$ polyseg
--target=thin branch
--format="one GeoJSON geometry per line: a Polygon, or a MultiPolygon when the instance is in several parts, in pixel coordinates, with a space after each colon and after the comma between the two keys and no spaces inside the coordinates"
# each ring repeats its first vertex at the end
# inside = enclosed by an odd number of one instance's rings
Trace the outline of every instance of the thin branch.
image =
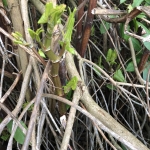
{"type": "MultiPolygon", "coordinates": [[[[69,114],[69,115],[65,131],[62,142],[60,150],[67,150],[67,149],[69,142],[72,130],[73,125],[76,112],[76,109],[73,107],[71,107],[69,114]]],[[[73,98],[72,102],[76,105],[78,105],[78,102],[81,96],[81,89],[79,88],[82,88],[77,86],[76,90],[74,92],[73,98]]]]}
{"type": "Polygon", "coordinates": [[[25,140],[23,146],[22,145],[22,150],[27,150],[29,145],[30,140],[32,132],[33,129],[36,122],[36,119],[39,108],[39,103],[40,105],[41,98],[43,91],[45,82],[48,76],[48,75],[50,68],[50,62],[49,60],[44,71],[41,81],[40,86],[37,92],[35,104],[31,115],[31,118],[29,123],[27,132],[25,140]]]}
{"type": "MultiPolygon", "coordinates": [[[[1,103],[3,103],[10,94],[15,87],[19,80],[21,75],[21,71],[20,73],[16,74],[17,76],[13,83],[5,94],[0,100],[1,103]]],[[[15,73],[14,72],[14,74],[15,74],[15,73]]]]}

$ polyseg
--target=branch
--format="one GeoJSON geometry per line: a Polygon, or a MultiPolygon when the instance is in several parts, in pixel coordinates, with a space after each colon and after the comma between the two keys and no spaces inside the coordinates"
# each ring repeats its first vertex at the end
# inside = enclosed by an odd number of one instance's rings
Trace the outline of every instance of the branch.
{"type": "MultiPolygon", "coordinates": [[[[137,150],[140,149],[144,150],[148,150],[148,148],[143,144],[133,135],[126,129],[121,125],[111,116],[104,110],[93,100],[86,87],[85,86],[83,94],[81,98],[82,103],[84,104],[88,112],[91,114],[101,122],[110,130],[116,134],[108,133],[110,134],[119,141],[126,145],[127,146],[131,149],[137,150]]],[[[68,72],[68,73],[71,79],[74,75],[75,76],[81,81],[81,79],[76,69],[73,58],[71,55],[72,54],[67,53],[66,56],[66,65],[68,72]]],[[[82,57],[78,58],[81,59],[81,58],[82,57]]],[[[102,129],[104,130],[105,129],[101,128],[102,129]]]]}

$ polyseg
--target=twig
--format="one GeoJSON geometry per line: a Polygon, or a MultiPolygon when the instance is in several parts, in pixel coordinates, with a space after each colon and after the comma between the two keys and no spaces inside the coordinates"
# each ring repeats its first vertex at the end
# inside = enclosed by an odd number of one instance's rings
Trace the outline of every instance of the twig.
{"type": "MultiPolygon", "coordinates": [[[[17,76],[13,83],[5,94],[0,100],[1,103],[3,103],[10,94],[15,87],[19,80],[21,75],[21,71],[20,73],[16,74],[17,76]]],[[[14,74],[15,74],[15,73],[14,72],[14,74]]]]}
{"type": "MultiPolygon", "coordinates": [[[[110,116],[110,115],[97,105],[91,97],[86,87],[84,87],[83,95],[82,95],[81,99],[82,103],[83,103],[88,111],[94,116],[102,122],[103,122],[106,127],[110,129],[117,134],[120,135],[121,138],[123,138],[123,140],[119,138],[117,138],[114,134],[108,133],[110,134],[118,140],[125,144],[127,146],[131,148],[129,149],[139,149],[148,150],[148,148],[144,145],[136,138],[127,130],[117,122],[116,121],[115,119],[110,116]],[[127,140],[127,144],[126,142],[127,140]]],[[[81,80],[81,79],[77,71],[72,57],[71,54],[67,53],[66,56],[66,65],[68,72],[68,73],[71,79],[74,75],[75,76],[79,79],[77,80],[81,80]]],[[[96,66],[95,64],[91,62],[93,64],[96,66]]],[[[111,79],[110,79],[111,81],[113,80],[111,79]]],[[[82,59],[84,60],[83,57],[82,59]]]]}
{"type": "MultiPolygon", "coordinates": [[[[118,124],[118,125],[114,127],[118,130],[117,126],[119,125],[120,126],[119,130],[120,129],[123,134],[124,132],[127,137],[126,138],[123,136],[118,135],[118,134],[110,129],[106,126],[97,118],[96,118],[87,111],[78,106],[70,101],[64,98],[51,94],[44,94],[41,96],[46,97],[48,97],[53,99],[57,99],[57,100],[67,104],[75,108],[88,117],[100,127],[100,128],[114,137],[119,141],[126,145],[127,146],[132,150],[138,150],[141,146],[142,150],[148,150],[148,148],[146,147],[139,141],[133,136],[132,138],[131,137],[132,134],[130,134],[130,136],[131,140],[133,138],[134,142],[136,142],[136,146],[134,143],[133,145],[133,141],[130,141],[126,139],[129,135],[128,136],[129,132],[126,129],[121,127],[121,125],[118,124]],[[139,144],[140,142],[140,146],[139,144]],[[125,130],[127,131],[124,131],[125,130]]],[[[107,117],[105,116],[106,121],[108,119],[109,119],[109,123],[110,121],[110,117],[108,118],[107,119],[108,115],[107,117]]],[[[101,115],[97,112],[101,111],[96,109],[97,114],[101,115]]],[[[112,123],[114,122],[111,122],[111,125],[113,125],[112,123]]],[[[89,106],[93,106],[95,105],[91,105],[89,106]]]]}
{"type": "MultiPolygon", "coordinates": [[[[8,71],[4,71],[4,76],[5,76],[11,79],[14,79],[14,76],[10,73],[8,71]]],[[[2,73],[2,69],[0,69],[0,75],[2,73]]]]}
{"type": "Polygon", "coordinates": [[[30,140],[32,132],[32,131],[36,122],[37,113],[38,113],[40,101],[41,101],[41,97],[42,95],[45,82],[48,76],[49,71],[50,67],[50,62],[49,60],[44,71],[41,81],[40,86],[37,92],[36,99],[36,101],[32,112],[30,121],[29,123],[27,132],[26,137],[24,143],[22,147],[22,150],[27,150],[29,145],[30,140]]]}
{"type": "MultiPolygon", "coordinates": [[[[28,84],[29,82],[30,76],[32,69],[32,61],[30,60],[26,71],[24,79],[22,85],[20,94],[19,98],[17,102],[17,104],[15,108],[12,113],[16,116],[17,116],[17,115],[21,109],[23,104],[27,88],[28,88],[28,84]]],[[[5,119],[1,122],[0,127],[0,135],[1,133],[2,132],[4,128],[11,119],[11,118],[8,114],[7,118],[6,116],[5,119]]]]}
{"type": "MultiPolygon", "coordinates": [[[[131,38],[128,39],[129,42],[131,53],[133,64],[134,64],[135,72],[137,76],[137,78],[142,85],[147,83],[146,82],[146,81],[142,79],[142,78],[139,72],[136,61],[135,56],[135,52],[132,42],[131,38]]],[[[150,84],[150,83],[149,82],[149,84],[150,84]]]]}
{"type": "MultiPolygon", "coordinates": [[[[32,56],[36,58],[38,61],[42,63],[38,56],[33,52],[31,48],[27,48],[26,46],[19,44],[18,43],[19,46],[32,56]]],[[[6,36],[11,40],[14,41],[15,39],[8,33],[0,27],[0,32],[4,34],[6,36]]],[[[44,63],[43,65],[45,65],[44,63]]]]}
{"type": "MultiPolygon", "coordinates": [[[[72,130],[73,125],[76,112],[76,109],[73,107],[71,107],[69,114],[69,115],[65,131],[62,142],[60,150],[67,150],[67,149],[69,142],[72,130]]],[[[79,87],[77,86],[76,90],[74,92],[73,98],[72,102],[76,105],[78,105],[78,102],[81,96],[81,87],[79,87]]]]}
{"type": "Polygon", "coordinates": [[[93,9],[92,9],[91,13],[94,15],[118,15],[127,14],[127,11],[120,10],[106,9],[95,8],[93,9]]]}

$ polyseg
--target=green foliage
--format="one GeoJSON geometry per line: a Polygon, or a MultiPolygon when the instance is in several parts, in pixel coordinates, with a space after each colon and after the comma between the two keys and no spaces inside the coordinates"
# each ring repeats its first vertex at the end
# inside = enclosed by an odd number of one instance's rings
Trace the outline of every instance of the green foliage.
{"type": "MultiPolygon", "coordinates": [[[[150,50],[150,42],[146,42],[148,41],[144,42],[143,41],[144,46],[149,50],[150,50]]],[[[145,34],[143,37],[149,36],[149,34],[145,34]]]]}
{"type": "MultiPolygon", "coordinates": [[[[103,69],[104,67],[102,65],[102,54],[99,58],[97,63],[96,63],[99,67],[103,69]]],[[[101,75],[100,70],[99,72],[99,68],[98,70],[96,67],[93,68],[95,72],[99,77],[101,75]]]]}
{"type": "MultiPolygon", "coordinates": [[[[145,1],[145,0],[133,0],[133,3],[129,5],[128,6],[129,12],[135,7],[139,6],[141,3],[145,1]]],[[[125,0],[120,0],[120,4],[125,3],[127,1],[125,0]]],[[[147,0],[148,1],[150,0],[147,0]]]]}
{"type": "Polygon", "coordinates": [[[106,87],[111,90],[116,90],[116,87],[111,84],[107,84],[106,87]]]}
{"type": "Polygon", "coordinates": [[[8,141],[8,138],[11,136],[6,132],[4,131],[1,136],[0,138],[4,141],[8,141]]]}
{"type": "Polygon", "coordinates": [[[131,36],[132,43],[135,51],[140,51],[142,48],[140,42],[136,39],[132,37],[131,36]]]}
{"type": "Polygon", "coordinates": [[[104,25],[102,23],[100,24],[100,32],[102,34],[106,33],[106,29],[108,30],[110,28],[110,23],[103,21],[104,25]],[[104,26],[105,25],[105,27],[104,26]],[[105,29],[105,28],[107,28],[105,29]]]}
{"type": "MultiPolygon", "coordinates": [[[[121,39],[122,37],[125,41],[129,41],[128,40],[130,36],[129,36],[125,34],[124,33],[124,23],[120,23],[120,33],[121,39]]],[[[129,30],[130,27],[128,25],[127,29],[129,30]]]]}
{"type": "Polygon", "coordinates": [[[38,42],[40,43],[41,42],[40,38],[40,34],[45,31],[41,28],[40,28],[36,30],[36,32],[31,29],[28,29],[28,31],[30,35],[32,38],[33,39],[34,39],[38,42]]]}
{"type": "Polygon", "coordinates": [[[126,68],[126,71],[131,72],[132,72],[136,69],[135,68],[132,60],[131,62],[129,62],[126,68]]]}
{"type": "Polygon", "coordinates": [[[150,34],[150,30],[143,24],[138,21],[137,20],[138,27],[139,27],[143,28],[146,32],[146,34],[150,34]]]}
{"type": "MultiPolygon", "coordinates": [[[[25,135],[19,127],[17,127],[14,137],[14,138],[19,144],[23,144],[25,139],[25,135]]],[[[12,120],[7,124],[7,128],[10,134],[12,132],[12,128],[13,122],[12,120]]],[[[20,124],[21,122],[22,126],[26,128],[27,129],[26,125],[21,121],[20,124]]]]}
{"type": "Polygon", "coordinates": [[[3,4],[5,7],[6,9],[8,6],[7,0],[2,0],[3,4]]]}
{"type": "Polygon", "coordinates": [[[115,50],[109,49],[107,53],[106,60],[109,64],[110,62],[110,65],[116,64],[115,60],[117,59],[117,52],[115,50]]]}
{"type": "Polygon", "coordinates": [[[73,30],[74,26],[75,18],[75,13],[77,9],[75,7],[72,13],[69,7],[69,17],[66,25],[66,29],[64,30],[66,30],[64,34],[63,35],[63,41],[66,45],[66,50],[73,54],[74,54],[74,48],[70,46],[72,45],[70,44],[73,30]]]}
{"type": "Polygon", "coordinates": [[[64,86],[64,92],[67,93],[71,90],[75,90],[76,89],[78,80],[76,76],[75,76],[66,84],[68,85],[64,86]]]}
{"type": "Polygon", "coordinates": [[[136,7],[140,5],[144,0],[133,0],[132,7],[136,7]]]}
{"type": "Polygon", "coordinates": [[[63,4],[55,6],[54,8],[53,3],[49,2],[50,3],[46,3],[45,10],[45,11],[41,17],[38,22],[40,24],[49,23],[47,22],[52,21],[54,26],[59,22],[62,14],[65,10],[66,5],[63,4]]]}
{"type": "MultiPolygon", "coordinates": [[[[146,81],[147,80],[147,76],[149,72],[150,68],[150,62],[147,62],[143,71],[143,74],[142,75],[144,80],[146,81]]],[[[150,80],[149,79],[149,81],[150,81],[150,80]]]]}
{"type": "Polygon", "coordinates": [[[126,0],[120,0],[120,4],[124,3],[126,0]]]}
{"type": "Polygon", "coordinates": [[[12,32],[12,36],[16,39],[13,41],[15,44],[18,44],[26,46],[30,46],[30,44],[25,41],[22,36],[21,33],[17,32],[12,32]]]}
{"type": "Polygon", "coordinates": [[[121,70],[120,69],[116,71],[115,72],[113,78],[115,80],[121,82],[126,82],[126,81],[121,70]]]}
{"type": "Polygon", "coordinates": [[[46,58],[45,54],[44,53],[40,48],[38,51],[38,52],[41,57],[46,58]]]}

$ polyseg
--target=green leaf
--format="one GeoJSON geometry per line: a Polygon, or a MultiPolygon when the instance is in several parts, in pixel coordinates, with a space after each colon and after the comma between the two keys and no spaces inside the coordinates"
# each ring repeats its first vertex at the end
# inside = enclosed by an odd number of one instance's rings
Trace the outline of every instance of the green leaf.
{"type": "Polygon", "coordinates": [[[62,14],[65,10],[66,5],[62,4],[58,6],[55,6],[54,8],[53,3],[49,2],[50,3],[46,3],[45,10],[45,11],[41,17],[38,22],[40,24],[49,23],[47,22],[54,24],[52,25],[56,25],[58,21],[59,21],[62,14]]]}
{"type": "Polygon", "coordinates": [[[133,9],[133,7],[130,3],[127,8],[128,9],[128,13],[130,13],[133,9]]]}
{"type": "Polygon", "coordinates": [[[113,79],[120,82],[126,82],[126,81],[123,75],[121,70],[120,69],[118,70],[114,73],[113,79]]]}
{"type": "Polygon", "coordinates": [[[144,46],[149,50],[150,50],[150,42],[144,42],[144,46]]]}
{"type": "MultiPolygon", "coordinates": [[[[19,127],[17,127],[14,137],[14,138],[19,144],[23,144],[25,139],[25,135],[19,127]]],[[[12,132],[12,128],[13,122],[12,120],[7,124],[7,128],[10,134],[12,132]]],[[[26,125],[21,121],[20,124],[21,122],[22,126],[26,128],[27,129],[26,125]]]]}
{"type": "Polygon", "coordinates": [[[103,21],[104,24],[103,26],[102,22],[100,25],[100,33],[102,34],[106,33],[106,30],[107,29],[107,31],[110,27],[110,23],[103,21]],[[105,25],[105,26],[104,28],[104,25],[105,25]],[[106,27],[106,28],[105,30],[105,28],[106,27]]]}
{"type": "Polygon", "coordinates": [[[138,26],[143,28],[146,32],[148,34],[150,34],[150,30],[145,26],[143,26],[145,25],[137,21],[138,26]]]}
{"type": "Polygon", "coordinates": [[[120,0],[120,4],[124,3],[126,0],[120,0]]]}
{"type": "Polygon", "coordinates": [[[36,35],[41,35],[39,34],[45,31],[41,28],[43,27],[40,28],[36,30],[36,35]]]}
{"type": "MultiPolygon", "coordinates": [[[[129,41],[128,40],[130,36],[129,36],[125,34],[124,33],[124,24],[122,23],[120,23],[120,29],[121,39],[122,37],[125,41],[129,41]]],[[[130,27],[128,25],[127,29],[128,31],[130,27]]]]}
{"type": "Polygon", "coordinates": [[[14,42],[13,40],[14,44],[19,44],[23,45],[23,42],[18,40],[14,40],[14,42]]]}
{"type": "Polygon", "coordinates": [[[149,72],[150,68],[150,64],[149,66],[150,62],[147,62],[143,71],[143,78],[146,82],[147,78],[147,76],[149,72]]]}
{"type": "Polygon", "coordinates": [[[133,61],[129,62],[127,66],[126,71],[131,72],[133,72],[135,69],[133,62],[131,62],[133,61]]]}
{"type": "Polygon", "coordinates": [[[5,141],[8,141],[8,139],[10,136],[7,131],[3,131],[1,137],[0,138],[5,141]]]}
{"type": "MultiPolygon", "coordinates": [[[[133,61],[130,61],[127,66],[126,69],[126,71],[130,72],[134,72],[135,71],[135,67],[134,66],[133,61]]],[[[138,58],[136,59],[137,65],[140,61],[140,58],[138,58]]]]}
{"type": "Polygon", "coordinates": [[[41,17],[38,22],[38,24],[43,24],[48,22],[50,12],[53,10],[53,5],[50,1],[49,3],[46,3],[45,10],[45,11],[41,17]]]}
{"type": "Polygon", "coordinates": [[[112,65],[116,63],[115,61],[117,58],[117,52],[115,50],[109,49],[107,53],[106,60],[106,61],[110,63],[110,65],[112,65]]]}
{"type": "Polygon", "coordinates": [[[65,47],[67,51],[68,51],[73,54],[75,53],[75,51],[73,47],[72,47],[70,43],[71,41],[72,34],[74,26],[75,18],[75,13],[77,9],[75,7],[72,13],[69,7],[69,16],[67,22],[66,27],[65,31],[66,30],[64,34],[63,35],[63,41],[60,41],[60,42],[62,46],[65,42],[66,46],[65,47]]]}
{"type": "Polygon", "coordinates": [[[136,39],[132,37],[131,38],[133,44],[133,48],[134,46],[135,51],[140,51],[142,48],[140,42],[136,39]]]}
{"type": "MultiPolygon", "coordinates": [[[[150,42],[146,42],[148,41],[144,42],[143,41],[144,46],[149,50],[150,50],[150,42]]],[[[149,34],[146,34],[142,37],[146,37],[150,35],[149,34]]]]}
{"type": "Polygon", "coordinates": [[[116,90],[116,87],[111,84],[107,84],[106,87],[111,90],[116,90]]]}
{"type": "Polygon", "coordinates": [[[64,92],[67,93],[72,89],[73,90],[75,90],[76,89],[78,80],[76,76],[75,76],[66,84],[68,85],[64,86],[64,92]]]}
{"type": "Polygon", "coordinates": [[[42,50],[40,49],[39,48],[38,53],[39,53],[41,57],[46,58],[46,57],[42,50]]]}
{"type": "Polygon", "coordinates": [[[3,4],[5,7],[6,9],[8,6],[7,0],[2,0],[3,4]]]}
{"type": "Polygon", "coordinates": [[[133,8],[139,6],[140,6],[140,4],[145,0],[134,0],[132,4],[132,6],[133,8]]]}
{"type": "Polygon", "coordinates": [[[22,40],[23,39],[22,34],[16,31],[17,32],[12,32],[12,36],[17,40],[22,40]]]}
{"type": "Polygon", "coordinates": [[[29,33],[33,40],[34,38],[35,40],[36,34],[32,29],[28,29],[28,31],[29,33]]]}

